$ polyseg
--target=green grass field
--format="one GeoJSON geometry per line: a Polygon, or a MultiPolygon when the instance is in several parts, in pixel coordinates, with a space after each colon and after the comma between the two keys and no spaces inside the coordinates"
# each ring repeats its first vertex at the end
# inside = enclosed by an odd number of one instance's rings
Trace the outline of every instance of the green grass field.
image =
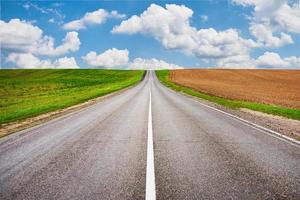
{"type": "Polygon", "coordinates": [[[6,123],[39,115],[48,112],[53,111],[80,103],[96,97],[102,96],[115,91],[128,87],[137,83],[142,79],[144,71],[111,70],[89,69],[80,70],[72,69],[47,69],[45,70],[0,70],[0,125],[6,123]]]}
{"type": "Polygon", "coordinates": [[[169,80],[169,70],[160,70],[155,72],[158,78],[163,84],[172,89],[181,92],[203,99],[222,105],[226,107],[233,108],[233,109],[244,108],[250,109],[255,111],[259,111],[264,113],[276,115],[285,117],[293,119],[300,120],[300,110],[287,108],[273,105],[269,105],[260,103],[251,102],[227,99],[202,93],[190,88],[178,85],[174,83],[169,80]]]}

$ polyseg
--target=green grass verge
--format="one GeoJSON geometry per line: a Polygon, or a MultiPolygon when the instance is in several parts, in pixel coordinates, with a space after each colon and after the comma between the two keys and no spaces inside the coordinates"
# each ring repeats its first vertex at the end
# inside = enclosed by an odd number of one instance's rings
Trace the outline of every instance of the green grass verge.
{"type": "Polygon", "coordinates": [[[144,71],[111,70],[89,69],[42,69],[37,70],[0,70],[0,92],[1,96],[0,101],[0,125],[6,123],[39,115],[48,112],[71,106],[88,100],[97,97],[128,87],[137,83],[142,79],[144,71]]]}
{"type": "Polygon", "coordinates": [[[233,108],[233,109],[244,108],[250,109],[255,111],[259,111],[264,113],[276,115],[285,117],[293,119],[300,120],[300,110],[287,108],[279,106],[263,104],[261,103],[250,102],[237,100],[232,100],[206,94],[197,91],[193,89],[176,84],[170,81],[169,76],[169,70],[159,70],[155,72],[157,76],[160,81],[161,82],[168,87],[174,90],[181,92],[203,99],[222,105],[226,107],[233,108]]]}

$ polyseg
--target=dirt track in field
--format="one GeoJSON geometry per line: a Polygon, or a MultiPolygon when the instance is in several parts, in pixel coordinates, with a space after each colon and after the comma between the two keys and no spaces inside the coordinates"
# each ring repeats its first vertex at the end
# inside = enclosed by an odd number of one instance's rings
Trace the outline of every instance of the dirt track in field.
{"type": "Polygon", "coordinates": [[[174,82],[181,85],[193,88],[204,93],[231,99],[243,100],[278,105],[286,107],[300,109],[300,70],[247,70],[213,69],[191,69],[187,70],[172,70],[170,74],[170,79],[174,82]]]}

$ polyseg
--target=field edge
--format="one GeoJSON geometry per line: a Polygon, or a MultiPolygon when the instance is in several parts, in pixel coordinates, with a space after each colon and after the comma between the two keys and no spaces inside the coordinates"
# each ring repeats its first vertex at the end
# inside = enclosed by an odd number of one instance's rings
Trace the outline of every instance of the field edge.
{"type": "Polygon", "coordinates": [[[238,100],[233,100],[224,98],[203,93],[191,88],[177,84],[173,82],[169,79],[170,71],[171,70],[156,70],[155,72],[159,81],[166,86],[176,91],[185,93],[189,95],[215,103],[227,107],[227,108],[238,109],[244,108],[268,114],[275,115],[288,118],[291,119],[300,120],[300,110],[294,109],[278,106],[259,103],[255,102],[251,102],[238,100]]]}
{"type": "Polygon", "coordinates": [[[118,94],[131,88],[142,82],[146,74],[146,70],[140,70],[144,72],[142,72],[137,81],[132,81],[131,83],[122,86],[117,89],[114,89],[108,92],[100,94],[96,96],[91,96],[91,97],[80,101],[74,102],[71,104],[56,108],[57,109],[51,109],[41,112],[30,115],[25,116],[21,118],[17,118],[14,120],[10,120],[6,122],[0,124],[0,138],[4,137],[18,131],[24,130],[24,129],[36,126],[42,123],[44,123],[50,120],[61,117],[70,113],[70,112],[74,112],[85,107],[93,104],[107,97],[113,96],[114,94],[118,94]]]}

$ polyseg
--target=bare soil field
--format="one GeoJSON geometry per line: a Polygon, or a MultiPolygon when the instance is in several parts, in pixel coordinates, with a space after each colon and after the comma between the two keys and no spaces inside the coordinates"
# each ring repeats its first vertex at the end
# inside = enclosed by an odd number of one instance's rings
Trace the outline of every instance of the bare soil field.
{"type": "Polygon", "coordinates": [[[170,80],[175,83],[184,86],[192,88],[204,93],[229,99],[240,100],[269,104],[277,105],[290,108],[300,109],[300,70],[254,70],[218,69],[189,69],[187,70],[172,70],[170,73],[170,80]]]}

